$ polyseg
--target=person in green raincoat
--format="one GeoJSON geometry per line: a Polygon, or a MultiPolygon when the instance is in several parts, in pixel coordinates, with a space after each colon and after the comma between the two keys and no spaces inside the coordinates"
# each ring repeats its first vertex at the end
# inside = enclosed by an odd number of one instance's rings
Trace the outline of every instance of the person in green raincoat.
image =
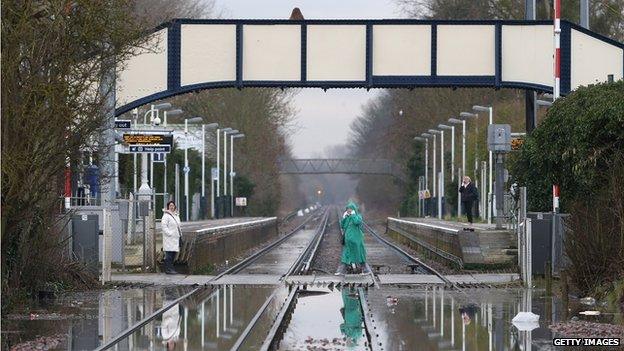
{"type": "Polygon", "coordinates": [[[342,292],[343,308],[340,310],[344,321],[340,326],[341,333],[347,338],[347,346],[358,346],[358,340],[363,336],[362,321],[363,319],[359,300],[356,293],[350,289],[343,289],[342,292]]]}
{"type": "Polygon", "coordinates": [[[347,266],[351,266],[354,271],[362,271],[366,266],[366,250],[364,245],[363,220],[362,216],[359,212],[358,207],[354,202],[350,201],[346,207],[346,212],[340,223],[344,233],[344,245],[341,258],[341,262],[347,266]]]}

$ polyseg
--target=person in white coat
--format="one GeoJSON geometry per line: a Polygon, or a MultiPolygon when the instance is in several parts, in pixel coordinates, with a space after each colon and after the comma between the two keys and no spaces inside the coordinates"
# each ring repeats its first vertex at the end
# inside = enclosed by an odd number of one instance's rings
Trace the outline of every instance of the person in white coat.
{"type": "Polygon", "coordinates": [[[178,274],[174,269],[173,263],[176,254],[180,249],[181,232],[179,215],[174,201],[168,201],[166,208],[163,212],[161,223],[163,238],[163,250],[165,255],[164,259],[165,263],[165,274],[178,274]]]}

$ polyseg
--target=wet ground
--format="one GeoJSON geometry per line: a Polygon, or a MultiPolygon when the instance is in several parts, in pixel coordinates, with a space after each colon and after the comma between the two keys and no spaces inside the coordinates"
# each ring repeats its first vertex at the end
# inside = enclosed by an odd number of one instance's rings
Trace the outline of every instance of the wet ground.
{"type": "MultiPolygon", "coordinates": [[[[534,291],[530,300],[532,311],[541,316],[533,331],[519,331],[510,321],[530,301],[524,289],[466,289],[462,291],[443,290],[439,288],[419,289],[392,287],[382,287],[365,290],[365,298],[369,301],[373,325],[384,350],[511,350],[519,349],[552,350],[552,338],[556,335],[548,326],[575,318],[597,321],[613,320],[614,316],[600,307],[590,307],[577,304],[567,316],[559,299],[545,296],[543,290],[534,291]],[[578,312],[587,308],[602,309],[603,313],[600,319],[580,316],[578,312]]],[[[241,350],[256,350],[262,343],[288,292],[285,287],[250,287],[229,285],[206,289],[172,308],[159,318],[122,341],[117,350],[151,350],[156,349],[193,350],[228,350],[232,347],[269,296],[275,295],[249,336],[241,345],[241,350]]],[[[51,314],[33,316],[34,320],[10,319],[3,321],[3,349],[34,349],[33,344],[22,344],[23,348],[15,348],[22,342],[37,340],[38,335],[48,335],[50,341],[46,346],[39,341],[41,349],[90,350],[108,340],[134,322],[155,311],[186,292],[188,288],[147,288],[108,291],[73,297],[76,307],[71,310],[58,310],[61,317],[51,314]],[[54,344],[55,337],[61,341],[54,344]]],[[[357,298],[353,291],[315,287],[299,294],[280,345],[280,350],[364,350],[366,341],[357,298]]]]}
{"type": "MultiPolygon", "coordinates": [[[[444,290],[440,287],[416,288],[386,286],[370,288],[359,295],[356,290],[327,288],[316,286],[302,290],[295,297],[293,310],[285,319],[287,323],[281,334],[280,350],[359,350],[368,348],[359,298],[365,299],[370,310],[373,330],[384,350],[551,350],[555,329],[569,337],[571,317],[592,322],[622,320],[622,316],[611,313],[602,306],[583,306],[578,304],[569,311],[564,309],[559,299],[545,295],[543,290],[528,291],[516,288],[444,290]],[[540,316],[540,321],[526,330],[519,330],[510,322],[518,311],[530,310],[540,316]],[[577,313],[586,309],[601,310],[600,317],[582,316],[577,313]]],[[[117,344],[116,350],[229,350],[238,344],[242,350],[258,350],[264,341],[289,292],[285,286],[220,285],[202,289],[176,305],[117,344]],[[251,332],[243,339],[247,329],[251,332]]],[[[21,350],[46,349],[81,350],[93,349],[113,338],[125,329],[188,292],[192,287],[137,287],[78,294],[69,294],[29,314],[8,316],[2,323],[2,349],[21,350]]],[[[284,274],[313,237],[316,223],[312,222],[271,252],[240,273],[253,274],[284,274]]],[[[371,266],[380,266],[380,273],[406,273],[407,263],[392,250],[367,233],[366,240],[371,266]]],[[[335,271],[342,247],[334,217],[313,266],[317,270],[335,271]]],[[[586,333],[606,331],[592,324],[582,324],[586,333]]]]}
{"type": "Polygon", "coordinates": [[[74,293],[68,293],[57,299],[48,302],[26,314],[19,314],[9,315],[2,320],[2,349],[16,349],[21,350],[44,349],[89,350],[97,347],[100,343],[113,337],[129,326],[144,318],[153,312],[155,307],[161,305],[164,298],[176,298],[190,291],[190,287],[174,287],[166,288],[147,287],[143,288],[125,288],[112,290],[74,293]]]}
{"type": "Polygon", "coordinates": [[[294,234],[278,246],[267,253],[263,255],[250,265],[239,272],[241,274],[285,274],[299,256],[304,249],[309,245],[310,241],[315,237],[316,229],[303,229],[294,234]]]}

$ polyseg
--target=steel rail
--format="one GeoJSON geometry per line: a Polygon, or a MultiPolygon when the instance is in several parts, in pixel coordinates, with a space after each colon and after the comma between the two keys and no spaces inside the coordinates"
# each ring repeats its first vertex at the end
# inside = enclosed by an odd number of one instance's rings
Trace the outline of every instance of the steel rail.
{"type": "Polygon", "coordinates": [[[372,313],[369,308],[368,302],[364,300],[364,292],[363,288],[358,288],[358,296],[360,303],[361,310],[364,317],[364,322],[365,330],[369,343],[369,347],[371,351],[382,350],[381,346],[381,342],[379,342],[378,335],[372,321],[372,313]]]}
{"type": "MultiPolygon", "coordinates": [[[[132,326],[130,326],[112,339],[94,350],[99,351],[109,349],[119,342],[135,332],[140,328],[155,319],[174,306],[198,292],[202,290],[208,284],[215,281],[228,274],[236,273],[253,262],[259,257],[284,241],[296,233],[315,216],[311,215],[288,234],[272,243],[266,247],[250,256],[207,281],[205,285],[194,289],[174,301],[168,305],[161,308],[132,326]]],[[[215,292],[212,292],[206,299],[210,298],[215,292]]]]}
{"type": "Polygon", "coordinates": [[[387,240],[379,235],[375,231],[368,223],[364,222],[365,228],[378,240],[389,247],[408,260],[413,262],[417,264],[421,267],[440,278],[445,284],[445,285],[453,287],[458,289],[455,283],[452,282],[442,274],[435,269],[428,265],[418,258],[413,256],[405,251],[397,245],[387,240]]]}
{"type": "Polygon", "coordinates": [[[321,218],[321,222],[316,232],[314,237],[296,260],[294,265],[290,267],[290,268],[284,276],[287,277],[296,273],[307,273],[307,269],[308,269],[311,262],[315,255],[320,242],[322,239],[325,232],[328,218],[328,210],[323,213],[323,217],[321,218]],[[306,257],[308,258],[306,261],[306,257]]]}
{"type": "MultiPolygon", "coordinates": [[[[264,341],[260,350],[268,350],[272,344],[279,329],[283,322],[284,317],[294,301],[294,297],[299,290],[298,286],[292,289],[280,310],[264,341]]],[[[305,261],[306,253],[310,252],[312,246],[314,246],[315,240],[322,236],[326,228],[326,226],[329,210],[325,210],[322,218],[314,238],[309,242],[307,246],[293,263],[287,272],[287,273],[282,276],[279,281],[283,281],[299,268],[300,268],[305,261]]],[[[235,345],[231,349],[231,351],[239,349],[253,329],[261,316],[267,308],[270,302],[274,299],[276,292],[274,292],[261,307],[239,337],[235,345]]],[[[312,259],[315,254],[316,249],[311,254],[312,259]]]]}

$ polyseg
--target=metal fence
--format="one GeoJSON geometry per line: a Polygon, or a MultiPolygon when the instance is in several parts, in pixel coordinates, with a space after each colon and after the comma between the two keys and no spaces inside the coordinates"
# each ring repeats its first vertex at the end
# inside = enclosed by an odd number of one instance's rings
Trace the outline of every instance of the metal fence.
{"type": "Polygon", "coordinates": [[[131,195],[129,199],[122,199],[117,201],[117,211],[111,211],[110,215],[104,215],[104,233],[102,257],[103,261],[103,273],[106,274],[106,267],[110,267],[111,271],[154,271],[157,259],[157,247],[162,246],[161,242],[157,243],[156,226],[154,211],[149,205],[149,201],[139,201],[131,195]]]}

